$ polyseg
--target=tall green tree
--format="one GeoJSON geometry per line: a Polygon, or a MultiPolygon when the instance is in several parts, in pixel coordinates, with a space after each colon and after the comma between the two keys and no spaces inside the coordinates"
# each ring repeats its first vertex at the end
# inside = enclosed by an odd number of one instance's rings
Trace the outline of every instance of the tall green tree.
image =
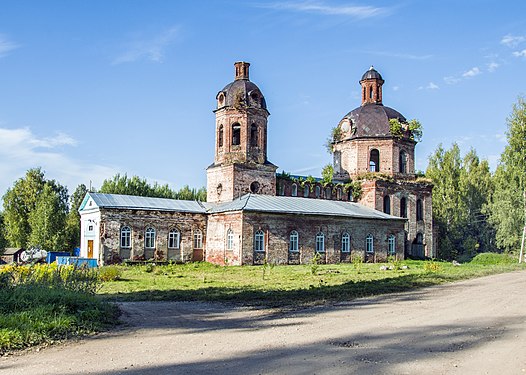
{"type": "Polygon", "coordinates": [[[444,150],[441,144],[430,158],[425,177],[431,178],[434,184],[433,193],[433,217],[439,232],[438,240],[439,256],[445,259],[455,259],[463,256],[467,257],[472,256],[477,252],[493,250],[493,238],[484,209],[492,189],[491,175],[487,161],[480,161],[475,151],[472,150],[462,158],[457,144],[453,144],[450,150],[444,150]]]}
{"type": "Polygon", "coordinates": [[[70,198],[70,209],[66,219],[66,230],[68,245],[68,250],[80,245],[80,215],[78,211],[86,194],[88,191],[87,187],[83,184],[79,184],[70,198]]]}
{"type": "Polygon", "coordinates": [[[63,251],[68,248],[66,233],[66,221],[67,207],[61,199],[60,195],[54,190],[52,184],[46,183],[41,193],[37,198],[35,208],[29,212],[28,220],[31,231],[28,240],[28,246],[40,246],[44,249],[50,251],[63,251]]]}
{"type": "Polygon", "coordinates": [[[496,243],[501,249],[512,252],[520,249],[523,229],[525,224],[526,190],[526,101],[520,97],[513,107],[512,113],[507,120],[507,145],[504,150],[494,176],[495,189],[488,207],[489,218],[496,231],[496,243]]]}
{"type": "Polygon", "coordinates": [[[13,187],[9,189],[3,197],[4,217],[5,232],[6,238],[11,246],[20,247],[27,247],[32,230],[29,220],[30,213],[36,209],[39,197],[44,190],[45,186],[56,195],[62,210],[67,213],[68,208],[67,204],[68,196],[66,188],[53,180],[46,180],[43,171],[39,168],[28,169],[25,176],[14,183],[13,187]]]}

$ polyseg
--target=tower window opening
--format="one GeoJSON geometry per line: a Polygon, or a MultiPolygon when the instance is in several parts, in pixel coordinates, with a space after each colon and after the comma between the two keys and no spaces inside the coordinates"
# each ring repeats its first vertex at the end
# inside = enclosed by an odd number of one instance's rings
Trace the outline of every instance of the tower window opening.
{"type": "Polygon", "coordinates": [[[372,85],[369,89],[369,97],[372,101],[374,99],[373,96],[373,88],[372,85]]]}
{"type": "Polygon", "coordinates": [[[379,159],[380,159],[379,155],[379,151],[376,149],[372,149],[370,152],[369,167],[369,171],[372,172],[378,172],[380,171],[379,164],[379,159]]]}
{"type": "Polygon", "coordinates": [[[250,140],[251,147],[258,146],[258,129],[256,124],[252,124],[251,127],[250,140]]]}
{"type": "Polygon", "coordinates": [[[240,124],[236,123],[232,125],[232,145],[240,145],[241,132],[241,128],[240,124]]]}
{"type": "Polygon", "coordinates": [[[218,145],[219,147],[223,147],[223,125],[220,125],[218,135],[218,145]]]}
{"type": "Polygon", "coordinates": [[[401,151],[399,157],[399,172],[402,173],[407,173],[407,155],[405,151],[401,151]]]}
{"type": "Polygon", "coordinates": [[[407,218],[407,201],[405,197],[402,197],[400,201],[400,217],[407,218]]]}
{"type": "Polygon", "coordinates": [[[391,213],[390,201],[390,197],[388,195],[384,197],[383,204],[383,209],[384,213],[389,214],[391,213]]]}
{"type": "Polygon", "coordinates": [[[423,220],[423,206],[422,201],[421,199],[417,199],[416,204],[416,220],[419,221],[423,220]]]}

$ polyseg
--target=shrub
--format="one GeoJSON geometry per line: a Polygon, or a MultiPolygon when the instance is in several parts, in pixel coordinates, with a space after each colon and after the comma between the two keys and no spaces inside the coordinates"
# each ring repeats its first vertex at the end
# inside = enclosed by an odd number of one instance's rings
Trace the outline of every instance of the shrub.
{"type": "Polygon", "coordinates": [[[104,282],[120,280],[122,275],[122,271],[120,267],[109,265],[111,266],[105,266],[100,268],[99,271],[99,277],[100,281],[104,282]]]}
{"type": "Polygon", "coordinates": [[[425,261],[424,264],[424,270],[428,272],[437,272],[441,270],[441,266],[440,263],[432,261],[425,261]]]}
{"type": "Polygon", "coordinates": [[[481,253],[476,256],[471,260],[470,264],[485,265],[511,264],[518,261],[507,254],[489,253],[481,253]]]}

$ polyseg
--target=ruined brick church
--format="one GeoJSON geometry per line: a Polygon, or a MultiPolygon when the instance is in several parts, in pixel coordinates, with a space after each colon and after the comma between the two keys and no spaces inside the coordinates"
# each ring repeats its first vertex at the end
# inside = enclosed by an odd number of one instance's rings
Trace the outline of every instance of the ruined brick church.
{"type": "Polygon", "coordinates": [[[265,99],[259,87],[249,80],[249,62],[236,62],[234,81],[225,86],[216,96],[215,123],[215,159],[207,169],[207,202],[189,201],[88,192],[79,210],[81,217],[81,256],[95,258],[102,264],[115,259],[160,259],[180,262],[205,261],[219,264],[246,265],[269,263],[284,264],[309,263],[315,255],[324,263],[348,262],[357,257],[369,262],[382,261],[391,256],[436,257],[436,247],[432,218],[432,184],[416,179],[414,152],[416,143],[406,125],[407,121],[403,115],[382,103],[383,77],[372,67],[360,79],[362,104],[344,116],[336,128],[334,141],[331,146],[334,152],[333,181],[276,173],[277,168],[267,157],[268,112],[265,99]],[[390,119],[397,119],[402,125],[403,133],[392,134],[390,119]]]}

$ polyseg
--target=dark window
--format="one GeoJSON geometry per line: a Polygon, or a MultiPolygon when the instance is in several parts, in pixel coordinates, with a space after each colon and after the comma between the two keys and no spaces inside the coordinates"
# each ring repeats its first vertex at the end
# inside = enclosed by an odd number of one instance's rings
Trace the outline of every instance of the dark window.
{"type": "Polygon", "coordinates": [[[407,173],[407,155],[405,151],[401,151],[399,157],[399,172],[402,173],[407,173]]]}
{"type": "Polygon", "coordinates": [[[370,151],[369,170],[372,172],[378,172],[380,171],[379,164],[380,157],[379,156],[379,152],[377,149],[373,149],[370,151]]]}
{"type": "Polygon", "coordinates": [[[390,206],[390,198],[389,196],[385,196],[383,202],[383,209],[384,213],[389,214],[391,213],[390,206]]]}
{"type": "Polygon", "coordinates": [[[218,143],[219,147],[223,147],[223,125],[220,125],[218,135],[218,143]]]}
{"type": "Polygon", "coordinates": [[[298,189],[296,184],[293,184],[292,187],[291,191],[292,189],[291,195],[294,197],[296,197],[298,192],[298,189]]]}
{"type": "Polygon", "coordinates": [[[232,145],[240,145],[240,138],[241,126],[237,123],[236,123],[232,125],[232,145]]]}
{"type": "Polygon", "coordinates": [[[256,124],[252,124],[251,127],[251,138],[250,142],[251,146],[258,146],[258,130],[256,124]]]}
{"type": "Polygon", "coordinates": [[[423,220],[423,206],[421,198],[416,201],[416,220],[419,221],[423,220]]]}
{"type": "Polygon", "coordinates": [[[369,90],[369,97],[372,101],[373,97],[373,87],[371,86],[369,90]]]}
{"type": "Polygon", "coordinates": [[[405,197],[402,197],[400,201],[400,217],[407,218],[407,201],[405,197]]]}

